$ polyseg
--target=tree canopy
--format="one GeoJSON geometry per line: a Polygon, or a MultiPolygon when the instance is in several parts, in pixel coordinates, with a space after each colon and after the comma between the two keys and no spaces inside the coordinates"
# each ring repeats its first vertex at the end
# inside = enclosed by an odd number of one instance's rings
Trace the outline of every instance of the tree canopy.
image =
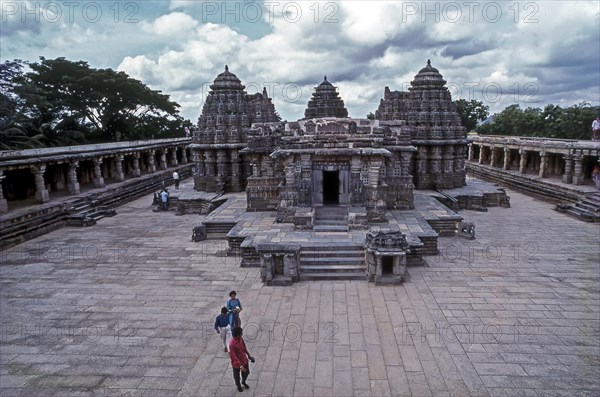
{"type": "Polygon", "coordinates": [[[483,121],[488,118],[489,112],[489,107],[483,104],[483,102],[472,99],[473,100],[468,101],[464,99],[459,99],[454,101],[456,109],[459,114],[461,118],[461,124],[468,130],[466,131],[471,131],[475,129],[479,121],[483,121]]]}
{"type": "Polygon", "coordinates": [[[21,61],[7,61],[0,66],[0,85],[2,92],[0,99],[0,128],[2,149],[44,146],[59,146],[95,142],[101,142],[182,136],[185,126],[192,126],[191,122],[179,116],[179,105],[160,92],[152,90],[140,81],[130,77],[125,73],[107,69],[94,69],[83,61],[70,61],[63,58],[50,59],[40,58],[40,62],[27,64],[31,72],[23,73],[25,63],[21,61]]]}
{"type": "Polygon", "coordinates": [[[585,101],[579,104],[564,108],[558,105],[548,104],[543,109],[529,107],[523,110],[517,103],[507,107],[502,111],[494,116],[492,122],[477,126],[477,132],[481,134],[500,135],[541,137],[585,140],[591,138],[591,125],[593,121],[600,113],[600,107],[594,107],[585,101]]]}

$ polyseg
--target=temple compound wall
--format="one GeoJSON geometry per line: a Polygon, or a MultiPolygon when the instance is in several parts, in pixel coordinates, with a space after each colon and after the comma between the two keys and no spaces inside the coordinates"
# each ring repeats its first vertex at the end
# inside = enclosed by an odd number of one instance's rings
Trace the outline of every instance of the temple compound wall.
{"type": "Polygon", "coordinates": [[[7,212],[14,203],[30,199],[32,203],[48,203],[52,198],[79,194],[83,189],[103,188],[107,183],[122,182],[128,177],[135,178],[174,166],[189,163],[190,152],[187,146],[190,142],[190,138],[181,138],[88,145],[0,152],[0,212],[7,212]]]}
{"type": "Polygon", "coordinates": [[[562,183],[577,185],[592,184],[592,173],[594,166],[599,164],[600,154],[600,142],[590,141],[581,141],[523,137],[495,136],[487,136],[469,135],[468,162],[472,164],[487,165],[493,168],[516,172],[522,175],[535,175],[542,179],[549,178],[559,179],[562,183]]]}
{"type": "Polygon", "coordinates": [[[374,120],[350,118],[336,88],[325,78],[314,91],[302,119],[292,122],[281,122],[265,89],[262,94],[248,95],[239,79],[226,68],[214,81],[198,122],[198,130],[190,147],[195,165],[195,189],[202,191],[229,192],[246,191],[248,211],[278,211],[279,221],[290,222],[299,208],[329,205],[364,207],[369,221],[382,220],[387,209],[413,209],[413,189],[449,188],[465,186],[466,133],[441,74],[428,61],[427,66],[419,71],[407,92],[391,92],[387,86],[374,120]]]}

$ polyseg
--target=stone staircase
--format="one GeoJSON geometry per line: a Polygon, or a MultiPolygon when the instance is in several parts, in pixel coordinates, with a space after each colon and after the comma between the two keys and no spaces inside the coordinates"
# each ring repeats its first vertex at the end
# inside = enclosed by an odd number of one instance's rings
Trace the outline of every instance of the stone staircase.
{"type": "Polygon", "coordinates": [[[600,192],[594,192],[586,195],[573,204],[569,203],[558,204],[555,209],[559,212],[587,222],[600,222],[600,192]]]}
{"type": "Polygon", "coordinates": [[[104,205],[93,205],[98,202],[83,198],[79,198],[70,203],[69,211],[70,215],[67,220],[67,224],[73,226],[92,226],[99,220],[105,217],[108,217],[116,215],[116,211],[108,206],[104,205]]]}
{"type": "Polygon", "coordinates": [[[315,208],[313,223],[313,231],[322,232],[348,232],[348,207],[342,206],[320,206],[315,208]]]}
{"type": "Polygon", "coordinates": [[[305,247],[300,250],[300,259],[299,280],[360,280],[364,281],[366,278],[366,270],[364,254],[364,250],[362,246],[349,243],[331,243],[331,245],[322,246],[305,247]]]}

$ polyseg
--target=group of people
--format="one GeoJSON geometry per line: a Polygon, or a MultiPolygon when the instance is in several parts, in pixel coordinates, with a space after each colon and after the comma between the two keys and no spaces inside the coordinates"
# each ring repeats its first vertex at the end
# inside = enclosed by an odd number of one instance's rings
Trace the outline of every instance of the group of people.
{"type": "Polygon", "coordinates": [[[220,315],[216,317],[214,326],[216,333],[220,335],[222,341],[224,352],[228,352],[230,357],[233,370],[233,375],[238,391],[241,392],[245,389],[249,389],[249,385],[246,382],[247,378],[250,373],[249,362],[255,363],[255,360],[248,351],[243,336],[243,330],[241,326],[240,312],[242,311],[242,306],[240,301],[237,297],[236,291],[231,291],[229,294],[230,299],[226,302],[226,306],[222,307],[220,315]],[[233,337],[229,340],[229,334],[233,337]]]}

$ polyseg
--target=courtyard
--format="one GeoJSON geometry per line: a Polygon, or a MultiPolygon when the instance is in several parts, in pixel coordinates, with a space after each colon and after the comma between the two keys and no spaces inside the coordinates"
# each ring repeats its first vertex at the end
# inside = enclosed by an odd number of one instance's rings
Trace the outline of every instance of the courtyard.
{"type": "Polygon", "coordinates": [[[600,392],[600,314],[599,227],[553,212],[552,205],[509,190],[512,208],[490,208],[488,212],[460,211],[460,215],[476,225],[476,240],[439,237],[440,255],[426,257],[426,266],[407,268],[408,279],[400,286],[376,286],[365,281],[303,281],[287,287],[262,286],[258,268],[240,268],[240,257],[226,255],[227,240],[190,241],[192,228],[202,223],[202,215],[175,216],[172,212],[151,212],[151,195],[117,208],[118,215],[89,228],[64,228],[1,252],[0,281],[1,340],[0,345],[0,396],[215,396],[240,395],[249,396],[431,396],[597,396],[600,392]],[[230,290],[237,290],[244,309],[241,314],[248,348],[256,359],[249,378],[250,389],[238,394],[233,383],[229,360],[212,325],[230,290]]]}

